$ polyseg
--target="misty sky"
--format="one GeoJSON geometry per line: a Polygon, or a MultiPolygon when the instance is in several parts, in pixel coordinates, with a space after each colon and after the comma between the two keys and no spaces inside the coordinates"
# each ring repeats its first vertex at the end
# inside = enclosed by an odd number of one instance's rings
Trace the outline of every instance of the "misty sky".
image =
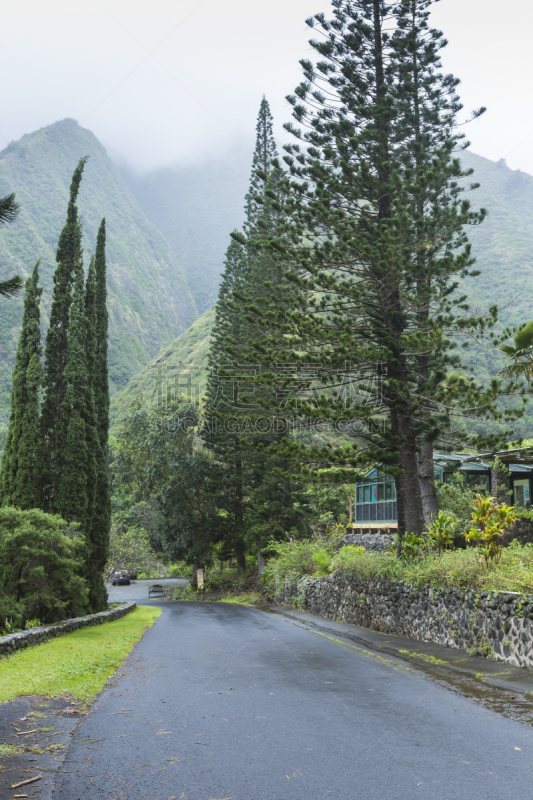
{"type": "MultiPolygon", "coordinates": [[[[281,124],[290,118],[290,110],[284,98],[300,82],[299,58],[310,56],[305,18],[318,11],[330,12],[329,3],[316,0],[128,0],[27,0],[19,5],[4,4],[0,56],[3,79],[0,147],[28,132],[70,116],[97,135],[113,155],[142,170],[168,164],[186,164],[219,155],[236,145],[253,143],[255,120],[261,96],[265,93],[274,113],[279,139],[283,138],[281,124]]],[[[493,159],[506,158],[509,166],[533,173],[533,113],[530,84],[533,56],[529,40],[533,22],[533,4],[528,0],[512,0],[512,14],[504,15],[495,0],[442,0],[434,6],[433,24],[443,30],[450,43],[443,57],[445,68],[462,79],[461,95],[466,109],[487,105],[490,112],[466,129],[474,151],[493,159]]]]}

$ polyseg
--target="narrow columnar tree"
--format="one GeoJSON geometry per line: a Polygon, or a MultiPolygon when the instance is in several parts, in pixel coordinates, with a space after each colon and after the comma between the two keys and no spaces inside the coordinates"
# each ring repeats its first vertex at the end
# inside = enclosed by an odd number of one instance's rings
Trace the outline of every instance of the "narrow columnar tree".
{"type": "MultiPolygon", "coordinates": [[[[280,296],[280,274],[276,261],[259,249],[247,251],[243,246],[244,236],[234,230],[226,255],[225,269],[218,299],[209,360],[211,370],[207,388],[206,409],[210,423],[206,441],[226,467],[225,493],[218,499],[226,512],[224,538],[226,551],[236,555],[239,571],[245,570],[245,549],[259,550],[263,542],[294,527],[294,509],[297,505],[286,481],[276,471],[280,466],[280,460],[269,456],[268,446],[277,437],[272,431],[264,429],[265,419],[258,421],[257,402],[259,394],[265,394],[265,389],[253,367],[255,356],[254,344],[261,341],[263,334],[245,308],[245,300],[253,302],[260,298],[280,296]],[[260,506],[264,510],[260,520],[250,518],[251,510],[260,506]]],[[[267,100],[263,96],[258,116],[249,190],[246,196],[244,231],[249,239],[264,241],[275,235],[278,213],[276,201],[277,180],[281,174],[273,132],[273,121],[267,100]]]]}
{"type": "Polygon", "coordinates": [[[65,422],[63,405],[66,393],[65,374],[68,352],[69,326],[74,275],[82,270],[82,231],[76,203],[86,159],[82,158],[75,169],[71,184],[66,223],[60,235],[56,256],[57,266],[54,276],[54,285],[50,318],[45,347],[44,394],[41,417],[42,453],[42,499],[44,511],[58,511],[56,499],[62,479],[63,463],[61,457],[65,450],[68,426],[65,422]]]}
{"type": "MultiPolygon", "coordinates": [[[[242,399],[247,387],[250,388],[251,371],[247,362],[252,351],[250,341],[261,335],[248,320],[242,303],[237,298],[235,292],[264,292],[264,265],[250,258],[238,239],[242,234],[235,232],[226,253],[225,268],[216,307],[216,316],[209,359],[210,373],[207,386],[206,407],[210,419],[206,442],[229,467],[230,478],[226,483],[225,497],[221,500],[227,513],[224,538],[227,549],[235,554],[240,573],[245,570],[245,496],[250,502],[252,486],[257,485],[262,471],[259,466],[260,456],[249,446],[243,446],[242,427],[249,413],[249,404],[242,399]]],[[[273,131],[273,120],[267,100],[263,97],[259,109],[249,189],[245,198],[245,222],[243,227],[248,237],[256,235],[268,213],[269,206],[265,191],[265,178],[272,175],[277,154],[273,131]],[[267,199],[266,208],[260,203],[267,199]]]]}
{"type": "Polygon", "coordinates": [[[2,505],[18,507],[23,510],[38,507],[40,503],[39,480],[39,394],[42,376],[41,359],[40,318],[40,298],[43,290],[39,286],[39,262],[37,262],[30,277],[26,282],[22,326],[17,349],[13,378],[10,418],[6,443],[4,450],[0,478],[0,488],[2,499],[2,505]]]}
{"type": "Polygon", "coordinates": [[[90,399],[93,404],[95,441],[93,445],[96,463],[96,479],[90,527],[91,548],[90,559],[92,574],[89,578],[91,608],[103,608],[107,600],[107,596],[102,576],[104,567],[108,558],[111,521],[111,508],[107,458],[109,427],[109,401],[107,356],[108,350],[108,325],[105,246],[106,240],[105,218],[103,219],[98,232],[95,256],[89,270],[86,289],[86,312],[88,323],[88,345],[90,385],[94,393],[90,399]]]}
{"type": "Polygon", "coordinates": [[[89,602],[91,610],[102,610],[106,607],[107,596],[103,579],[103,571],[107,550],[102,554],[101,542],[102,538],[100,504],[101,500],[105,503],[105,496],[100,498],[98,492],[99,477],[102,461],[102,452],[98,430],[95,400],[96,326],[96,296],[95,259],[93,255],[90,262],[85,287],[86,353],[87,375],[87,391],[85,407],[85,426],[88,458],[87,471],[87,498],[88,504],[85,524],[87,543],[86,577],[89,585],[89,602]]]}
{"type": "Polygon", "coordinates": [[[79,522],[88,543],[88,531],[91,519],[91,486],[95,465],[94,452],[89,454],[88,441],[89,395],[90,397],[87,350],[87,322],[85,305],[84,274],[80,264],[76,270],[68,334],[68,356],[66,361],[63,379],[64,393],[61,422],[64,432],[60,439],[58,451],[58,461],[61,466],[60,477],[57,494],[54,499],[54,510],[61,514],[68,522],[79,522]]]}
{"type": "Polygon", "coordinates": [[[101,459],[99,468],[98,491],[98,507],[101,514],[101,527],[108,537],[110,526],[110,495],[107,462],[109,427],[109,396],[108,373],[108,321],[106,271],[106,224],[103,218],[98,232],[95,256],[95,309],[94,376],[93,381],[95,396],[95,405],[97,428],[101,451],[101,459]]]}

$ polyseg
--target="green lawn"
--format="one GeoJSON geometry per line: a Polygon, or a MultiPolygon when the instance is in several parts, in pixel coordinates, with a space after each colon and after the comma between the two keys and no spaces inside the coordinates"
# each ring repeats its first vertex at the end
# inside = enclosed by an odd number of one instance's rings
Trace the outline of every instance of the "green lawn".
{"type": "Polygon", "coordinates": [[[103,688],[108,678],[112,675],[146,630],[153,625],[162,610],[151,607],[137,607],[134,611],[117,620],[92,627],[84,628],[0,659],[0,703],[13,700],[17,695],[40,694],[48,696],[73,696],[89,703],[103,688]]]}

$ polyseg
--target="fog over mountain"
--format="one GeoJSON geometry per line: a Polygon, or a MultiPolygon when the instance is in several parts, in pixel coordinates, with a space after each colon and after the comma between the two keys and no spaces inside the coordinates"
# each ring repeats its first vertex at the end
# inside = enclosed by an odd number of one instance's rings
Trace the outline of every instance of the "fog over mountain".
{"type": "Polygon", "coordinates": [[[165,236],[185,274],[199,313],[203,312],[212,306],[216,300],[225,251],[230,241],[229,233],[242,225],[244,197],[249,185],[253,147],[238,146],[223,154],[219,158],[188,166],[167,167],[140,174],[124,164],[119,168],[123,177],[146,215],[165,236]]]}

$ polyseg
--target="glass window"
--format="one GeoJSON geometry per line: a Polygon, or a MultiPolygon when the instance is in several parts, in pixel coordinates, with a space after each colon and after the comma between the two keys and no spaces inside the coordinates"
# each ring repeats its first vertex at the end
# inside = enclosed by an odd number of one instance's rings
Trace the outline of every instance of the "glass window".
{"type": "Polygon", "coordinates": [[[471,472],[466,474],[466,483],[469,488],[476,492],[490,493],[490,482],[489,477],[487,474],[471,472]]]}
{"type": "Polygon", "coordinates": [[[378,501],[384,501],[385,499],[385,484],[379,484],[378,487],[378,501]]]}
{"type": "Polygon", "coordinates": [[[373,484],[371,488],[371,501],[373,502],[377,502],[378,498],[378,486],[377,484],[373,484]]]}
{"type": "Polygon", "coordinates": [[[368,485],[364,487],[364,502],[366,503],[370,502],[370,485],[369,487],[368,485]]]}
{"type": "Polygon", "coordinates": [[[514,505],[518,507],[525,507],[530,504],[530,481],[529,477],[524,479],[515,479],[513,482],[514,505]]]}

